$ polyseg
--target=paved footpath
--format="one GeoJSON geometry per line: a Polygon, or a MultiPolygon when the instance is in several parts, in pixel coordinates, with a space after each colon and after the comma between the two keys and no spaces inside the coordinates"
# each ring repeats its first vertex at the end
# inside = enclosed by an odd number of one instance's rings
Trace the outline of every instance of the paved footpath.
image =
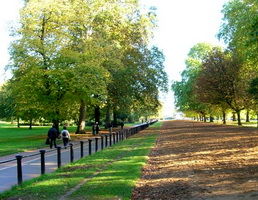
{"type": "MultiPolygon", "coordinates": [[[[17,185],[18,181],[17,176],[17,161],[15,158],[16,154],[0,157],[0,162],[8,160],[15,159],[14,161],[2,164],[0,164],[0,193],[11,188],[12,186],[17,185]]],[[[36,150],[34,150],[22,153],[19,155],[25,156],[22,160],[22,167],[23,181],[38,177],[41,175],[41,158],[40,154],[36,155],[32,157],[25,157],[29,155],[39,153],[39,149],[36,150]]],[[[45,148],[46,151],[45,156],[45,173],[51,173],[57,169],[57,150],[53,149],[45,148]]],[[[67,149],[61,148],[61,164],[62,166],[70,163],[70,147],[67,147],[67,149]]],[[[81,159],[81,148],[79,144],[73,146],[74,154],[74,161],[81,159]]],[[[83,149],[83,155],[88,157],[89,153],[89,149],[88,142],[84,142],[83,149]]],[[[92,140],[92,153],[96,152],[95,151],[95,139],[92,140]]],[[[98,141],[98,151],[101,147],[100,139],[98,141]]],[[[109,146],[109,137],[107,146],[109,146]]],[[[105,147],[105,140],[104,145],[105,147]]]]}

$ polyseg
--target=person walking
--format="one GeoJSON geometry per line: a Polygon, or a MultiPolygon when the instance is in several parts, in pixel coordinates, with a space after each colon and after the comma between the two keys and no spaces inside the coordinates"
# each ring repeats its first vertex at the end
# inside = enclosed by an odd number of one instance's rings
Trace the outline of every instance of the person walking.
{"type": "Polygon", "coordinates": [[[99,134],[100,128],[99,124],[98,123],[97,121],[96,124],[96,134],[99,134]]]}
{"type": "Polygon", "coordinates": [[[108,125],[108,129],[111,135],[113,126],[112,122],[109,122],[108,125]]]}
{"type": "Polygon", "coordinates": [[[120,124],[121,125],[121,129],[123,129],[124,126],[124,122],[122,120],[120,124]]]}
{"type": "Polygon", "coordinates": [[[54,128],[54,125],[49,129],[48,133],[48,137],[50,140],[50,150],[53,146],[53,143],[55,148],[57,147],[56,142],[56,138],[58,137],[58,133],[55,127],[54,128]]]}
{"type": "Polygon", "coordinates": [[[61,130],[61,135],[65,149],[66,147],[67,146],[70,139],[70,135],[68,130],[67,130],[66,126],[64,126],[62,132],[61,130]]]}
{"type": "Polygon", "coordinates": [[[99,133],[100,129],[98,122],[95,122],[92,126],[92,134],[95,135],[99,133]]]}

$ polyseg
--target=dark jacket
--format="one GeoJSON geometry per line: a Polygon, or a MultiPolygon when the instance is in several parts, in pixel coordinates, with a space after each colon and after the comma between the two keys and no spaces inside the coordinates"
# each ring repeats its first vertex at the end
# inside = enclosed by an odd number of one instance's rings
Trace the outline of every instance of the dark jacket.
{"type": "Polygon", "coordinates": [[[52,139],[56,139],[58,135],[58,134],[57,130],[53,127],[49,129],[48,133],[48,137],[52,139]]]}

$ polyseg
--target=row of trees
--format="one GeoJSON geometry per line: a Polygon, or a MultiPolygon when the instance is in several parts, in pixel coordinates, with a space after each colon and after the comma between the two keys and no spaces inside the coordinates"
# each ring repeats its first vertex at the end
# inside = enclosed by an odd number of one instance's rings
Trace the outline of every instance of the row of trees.
{"type": "Polygon", "coordinates": [[[42,118],[52,121],[58,129],[59,123],[65,120],[76,119],[78,123],[77,133],[84,133],[86,116],[90,113],[95,113],[95,120],[100,122],[100,113],[105,112],[105,122],[110,122],[112,112],[115,124],[118,114],[128,114],[133,112],[142,115],[148,115],[156,111],[160,105],[158,98],[159,90],[167,91],[167,75],[164,71],[164,55],[157,47],[148,47],[153,30],[156,26],[156,16],[152,9],[142,11],[138,0],[96,0],[92,1],[80,0],[25,0],[23,8],[20,12],[20,22],[18,28],[13,29],[13,34],[16,39],[10,46],[11,61],[8,68],[12,70],[13,76],[3,87],[0,95],[1,103],[2,117],[16,117],[32,121],[42,118]]]}
{"type": "Polygon", "coordinates": [[[246,110],[248,122],[249,112],[252,111],[258,116],[258,36],[258,2],[255,0],[233,0],[225,4],[222,13],[224,14],[223,23],[219,31],[218,38],[223,40],[228,45],[226,49],[206,43],[200,43],[191,48],[186,61],[186,68],[182,73],[182,81],[176,81],[171,85],[175,95],[176,105],[180,110],[191,115],[200,114],[205,120],[207,115],[213,116],[222,113],[224,123],[226,123],[226,111],[232,111],[238,115],[238,124],[241,125],[240,114],[241,110],[246,110]]]}

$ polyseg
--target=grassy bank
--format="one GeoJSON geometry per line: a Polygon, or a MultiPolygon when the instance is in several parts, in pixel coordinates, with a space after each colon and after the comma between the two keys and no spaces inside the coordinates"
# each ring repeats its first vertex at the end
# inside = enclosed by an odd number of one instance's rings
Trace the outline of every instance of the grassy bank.
{"type": "Polygon", "coordinates": [[[154,145],[158,134],[158,130],[161,123],[159,122],[154,125],[153,127],[141,132],[130,138],[94,154],[62,168],[51,174],[45,175],[29,181],[25,181],[23,185],[19,187],[15,187],[11,190],[0,195],[0,199],[8,199],[18,198],[22,200],[35,199],[60,199],[70,191],[77,186],[75,190],[68,195],[64,199],[131,199],[131,193],[141,173],[141,169],[146,162],[151,149],[154,145]],[[80,183],[82,187],[78,187],[80,183]]]}

